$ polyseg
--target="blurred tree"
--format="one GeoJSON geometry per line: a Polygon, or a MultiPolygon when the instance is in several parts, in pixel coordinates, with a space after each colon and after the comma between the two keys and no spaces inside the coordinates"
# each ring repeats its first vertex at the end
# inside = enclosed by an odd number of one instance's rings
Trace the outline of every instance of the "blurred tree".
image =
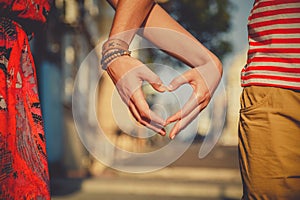
{"type": "Polygon", "coordinates": [[[230,19],[231,21],[231,11],[234,7],[230,0],[173,0],[166,3],[161,4],[176,20],[190,32],[209,49],[222,59],[224,56],[232,51],[232,46],[230,42],[225,39],[224,35],[231,29],[230,19]]]}

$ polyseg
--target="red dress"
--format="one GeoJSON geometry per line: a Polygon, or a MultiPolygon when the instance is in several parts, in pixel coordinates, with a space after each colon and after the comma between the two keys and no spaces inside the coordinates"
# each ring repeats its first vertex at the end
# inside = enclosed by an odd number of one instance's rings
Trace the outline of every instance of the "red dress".
{"type": "Polygon", "coordinates": [[[46,200],[50,199],[48,166],[47,165],[46,147],[37,86],[34,62],[31,53],[27,35],[41,28],[45,21],[50,8],[50,2],[45,0],[0,0],[0,199],[11,200],[46,200]]]}

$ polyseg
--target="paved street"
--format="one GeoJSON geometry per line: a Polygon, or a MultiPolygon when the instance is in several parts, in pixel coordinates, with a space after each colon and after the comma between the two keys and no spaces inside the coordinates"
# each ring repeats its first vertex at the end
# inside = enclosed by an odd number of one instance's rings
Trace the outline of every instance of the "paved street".
{"type": "Polygon", "coordinates": [[[237,156],[236,147],[224,147],[220,146],[215,148],[206,158],[200,160],[197,156],[199,148],[198,143],[191,146],[189,150],[178,160],[170,166],[161,170],[152,173],[140,174],[130,174],[118,172],[109,169],[107,174],[99,177],[94,177],[87,179],[55,179],[52,183],[52,200],[117,200],[121,199],[128,200],[197,200],[201,199],[206,200],[233,200],[240,199],[242,190],[237,161],[237,156]]]}

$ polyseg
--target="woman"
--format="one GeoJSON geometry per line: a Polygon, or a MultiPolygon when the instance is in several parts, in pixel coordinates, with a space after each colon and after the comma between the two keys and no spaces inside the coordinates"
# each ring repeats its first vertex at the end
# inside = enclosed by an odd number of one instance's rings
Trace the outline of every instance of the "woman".
{"type": "Polygon", "coordinates": [[[0,122],[0,199],[41,199],[46,200],[50,199],[48,170],[45,140],[39,100],[38,96],[35,66],[28,41],[29,36],[42,28],[46,21],[48,13],[50,9],[50,1],[42,0],[25,0],[21,1],[1,0],[0,3],[0,122]]]}

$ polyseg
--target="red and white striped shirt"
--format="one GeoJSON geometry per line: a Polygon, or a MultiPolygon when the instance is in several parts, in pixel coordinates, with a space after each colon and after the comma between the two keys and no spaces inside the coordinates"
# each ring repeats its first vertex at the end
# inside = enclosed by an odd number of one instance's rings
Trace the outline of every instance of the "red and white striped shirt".
{"type": "Polygon", "coordinates": [[[241,75],[241,84],[243,87],[252,85],[269,86],[292,89],[296,90],[300,90],[300,0],[255,0],[255,2],[248,20],[248,29],[249,45],[247,65],[243,69],[241,75]]]}

